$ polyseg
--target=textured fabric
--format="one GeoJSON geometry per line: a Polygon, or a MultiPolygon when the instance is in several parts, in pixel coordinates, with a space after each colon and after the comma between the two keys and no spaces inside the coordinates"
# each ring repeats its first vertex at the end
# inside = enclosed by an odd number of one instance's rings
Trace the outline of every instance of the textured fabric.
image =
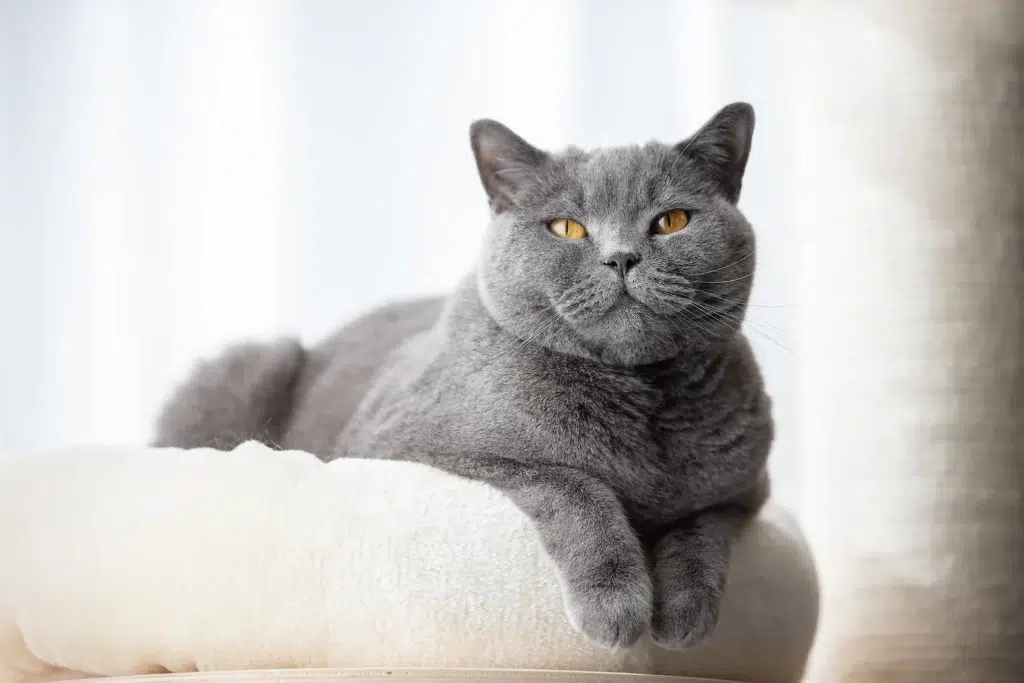
{"type": "Polygon", "coordinates": [[[806,502],[802,510],[823,576],[822,626],[811,669],[813,683],[1018,683],[1024,680],[1024,537],[1024,451],[1021,350],[1024,345],[1024,226],[1022,222],[1022,8],[1019,0],[838,0],[795,3],[801,72],[801,243],[803,247],[801,357],[806,502]]]}
{"type": "Polygon", "coordinates": [[[629,651],[608,652],[591,646],[568,625],[554,575],[525,517],[495,490],[408,462],[344,460],[325,465],[306,453],[274,451],[250,441],[229,453],[210,450],[81,448],[0,461],[0,682],[19,681],[21,676],[52,673],[52,667],[107,674],[280,667],[466,667],[650,672],[740,679],[752,683],[795,683],[801,675],[816,623],[816,576],[799,532],[783,511],[770,507],[739,542],[719,628],[705,646],[684,654],[654,649],[646,639],[629,651]]]}

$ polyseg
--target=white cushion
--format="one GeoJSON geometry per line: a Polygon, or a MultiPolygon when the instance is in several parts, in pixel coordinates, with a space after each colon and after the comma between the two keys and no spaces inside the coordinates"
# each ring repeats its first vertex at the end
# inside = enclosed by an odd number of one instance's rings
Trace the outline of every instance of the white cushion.
{"type": "Polygon", "coordinates": [[[610,652],[590,645],[566,620],[556,579],[527,519],[497,491],[417,464],[387,461],[342,460],[326,465],[307,453],[274,451],[251,441],[232,451],[83,447],[0,460],[0,683],[82,672],[102,675],[303,667],[462,667],[656,673],[741,679],[753,683],[796,683],[801,675],[817,621],[817,592],[813,566],[801,535],[786,513],[770,506],[738,543],[720,625],[707,644],[686,653],[663,651],[645,640],[629,650],[610,652]]]}

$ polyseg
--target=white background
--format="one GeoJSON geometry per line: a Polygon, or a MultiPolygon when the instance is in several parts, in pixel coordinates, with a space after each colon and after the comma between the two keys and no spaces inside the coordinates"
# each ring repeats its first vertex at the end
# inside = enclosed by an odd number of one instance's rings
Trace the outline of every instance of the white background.
{"type": "Polygon", "coordinates": [[[794,395],[799,356],[790,321],[796,319],[793,167],[787,23],[768,3],[706,0],[623,2],[604,0],[394,0],[271,2],[236,0],[0,2],[0,453],[78,442],[139,443],[147,440],[157,406],[197,355],[214,352],[230,339],[297,332],[310,343],[356,314],[387,299],[446,291],[473,265],[486,209],[469,150],[466,130],[474,117],[496,117],[539,146],[591,146],[682,139],[727,101],[750,100],[758,112],[758,126],[741,206],[758,229],[761,255],[749,330],[775,401],[780,434],[773,457],[777,498],[796,509],[799,487],[794,395]]]}

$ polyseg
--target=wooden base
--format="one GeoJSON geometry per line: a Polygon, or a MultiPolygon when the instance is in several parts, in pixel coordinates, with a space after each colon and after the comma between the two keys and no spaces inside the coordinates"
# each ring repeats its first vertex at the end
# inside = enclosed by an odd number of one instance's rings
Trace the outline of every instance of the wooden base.
{"type": "Polygon", "coordinates": [[[474,683],[729,683],[736,683],[715,679],[639,674],[561,671],[476,669],[289,669],[275,670],[174,674],[104,678],[111,683],[272,683],[323,683],[329,681],[343,681],[347,683],[474,683]]]}

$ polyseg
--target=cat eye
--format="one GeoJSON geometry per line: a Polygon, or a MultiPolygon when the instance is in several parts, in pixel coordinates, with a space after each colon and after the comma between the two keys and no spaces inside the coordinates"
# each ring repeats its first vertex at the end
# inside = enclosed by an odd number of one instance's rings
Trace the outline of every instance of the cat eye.
{"type": "Polygon", "coordinates": [[[585,238],[587,236],[587,232],[583,225],[576,221],[571,219],[566,219],[555,219],[548,222],[547,227],[554,234],[562,238],[573,240],[585,238]]]}
{"type": "Polygon", "coordinates": [[[677,209],[664,213],[656,219],[652,225],[651,229],[653,233],[661,235],[669,235],[683,230],[687,225],[689,221],[689,216],[687,212],[681,209],[677,209]]]}

